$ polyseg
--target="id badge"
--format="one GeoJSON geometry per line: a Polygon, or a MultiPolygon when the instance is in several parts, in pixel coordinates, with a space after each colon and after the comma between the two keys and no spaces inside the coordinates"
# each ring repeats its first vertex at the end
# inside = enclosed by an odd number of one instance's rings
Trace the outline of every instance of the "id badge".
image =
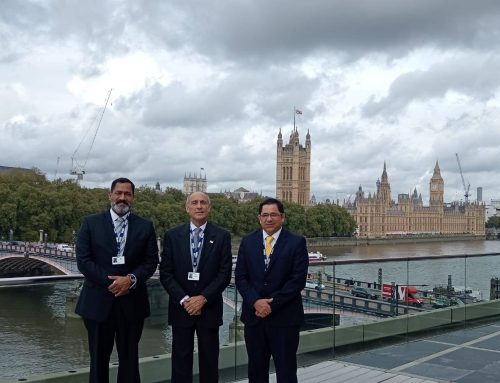
{"type": "Polygon", "coordinates": [[[196,272],[189,272],[188,275],[188,280],[193,281],[199,281],[200,277],[200,273],[196,272]]]}
{"type": "Polygon", "coordinates": [[[121,265],[125,264],[125,257],[123,256],[119,256],[115,257],[112,257],[112,264],[115,265],[121,265]]]}

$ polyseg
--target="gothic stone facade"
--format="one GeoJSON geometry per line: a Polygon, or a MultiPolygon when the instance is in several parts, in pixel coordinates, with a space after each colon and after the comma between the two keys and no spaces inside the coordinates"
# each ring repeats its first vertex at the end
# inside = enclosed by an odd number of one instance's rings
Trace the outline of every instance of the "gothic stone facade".
{"type": "Polygon", "coordinates": [[[485,205],[477,202],[469,203],[457,203],[445,204],[443,200],[444,192],[444,183],[437,161],[429,185],[430,198],[428,206],[423,206],[422,199],[415,189],[413,194],[399,194],[397,203],[391,199],[391,194],[385,162],[381,179],[377,183],[377,193],[365,195],[360,185],[354,203],[350,203],[346,206],[358,225],[358,236],[363,237],[374,238],[395,235],[416,235],[421,234],[452,235],[468,235],[485,236],[485,205]]]}
{"type": "Polygon", "coordinates": [[[201,191],[206,193],[207,187],[207,181],[206,176],[199,175],[189,173],[189,175],[185,174],[183,184],[183,193],[186,194],[190,194],[197,191],[201,191]]]}
{"type": "Polygon", "coordinates": [[[297,128],[295,128],[290,135],[288,144],[284,145],[280,128],[277,143],[277,157],[276,180],[276,197],[283,201],[293,202],[305,206],[310,205],[310,172],[311,150],[311,141],[309,131],[306,136],[305,147],[300,144],[297,128]]]}

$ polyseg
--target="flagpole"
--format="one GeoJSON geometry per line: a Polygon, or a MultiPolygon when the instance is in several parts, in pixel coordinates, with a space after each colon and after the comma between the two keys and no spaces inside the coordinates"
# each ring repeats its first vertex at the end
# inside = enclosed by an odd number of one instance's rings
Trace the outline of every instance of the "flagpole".
{"type": "Polygon", "coordinates": [[[296,113],[296,109],[294,105],[294,113],[293,111],[294,119],[294,132],[296,128],[296,115],[295,117],[296,113]]]}

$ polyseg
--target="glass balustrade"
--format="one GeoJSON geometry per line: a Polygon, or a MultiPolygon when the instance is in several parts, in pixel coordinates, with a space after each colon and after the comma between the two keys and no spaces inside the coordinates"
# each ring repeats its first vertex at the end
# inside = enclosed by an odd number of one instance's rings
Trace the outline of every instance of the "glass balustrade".
{"type": "MultiPolygon", "coordinates": [[[[325,262],[310,265],[306,288],[302,291],[305,317],[298,353],[299,366],[337,358],[354,361],[369,354],[371,350],[395,344],[405,344],[419,338],[437,336],[444,332],[488,321],[500,314],[500,253],[451,255],[438,254],[395,256],[385,257],[377,255],[356,259],[347,257],[330,259],[325,262]]],[[[67,306],[77,290],[78,280],[0,288],[0,301],[3,308],[0,317],[4,346],[10,355],[27,363],[18,363],[20,370],[12,372],[12,361],[4,356],[0,357],[0,380],[28,377],[32,374],[50,373],[88,367],[86,335],[81,320],[71,315],[72,309],[67,306]]],[[[234,382],[246,377],[246,351],[243,338],[243,325],[239,320],[241,301],[232,281],[224,293],[224,323],[220,330],[220,364],[221,381],[234,382]]],[[[168,378],[171,334],[166,322],[167,295],[157,280],[150,281],[150,295],[153,314],[146,324],[141,342],[140,355],[145,361],[156,357],[145,369],[161,368],[165,373],[165,383],[168,378]]],[[[48,254],[47,259],[57,261],[69,269],[73,261],[55,258],[60,254],[48,254]]],[[[6,253],[0,252],[0,268],[6,253]]],[[[116,364],[117,356],[113,355],[112,359],[116,364]]]]}

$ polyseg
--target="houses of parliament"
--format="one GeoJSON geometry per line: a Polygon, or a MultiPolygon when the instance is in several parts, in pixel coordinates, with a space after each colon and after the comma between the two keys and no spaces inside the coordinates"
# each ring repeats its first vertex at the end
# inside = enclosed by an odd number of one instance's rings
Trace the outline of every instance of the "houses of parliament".
{"type": "MultiPolygon", "coordinates": [[[[429,206],[424,206],[421,195],[415,189],[413,193],[403,194],[398,194],[397,202],[391,199],[391,190],[385,163],[384,164],[381,179],[377,181],[377,189],[376,193],[365,195],[361,185],[356,193],[355,202],[348,202],[344,206],[353,217],[358,227],[357,235],[361,237],[373,238],[399,235],[464,235],[485,236],[485,205],[478,202],[462,202],[444,203],[444,181],[441,175],[438,162],[436,162],[433,174],[429,183],[429,206]]],[[[276,195],[280,200],[297,203],[303,206],[311,206],[310,190],[311,140],[309,131],[306,136],[305,147],[300,144],[297,128],[295,127],[290,135],[288,144],[284,145],[281,130],[278,135],[277,146],[276,195]]]]}

